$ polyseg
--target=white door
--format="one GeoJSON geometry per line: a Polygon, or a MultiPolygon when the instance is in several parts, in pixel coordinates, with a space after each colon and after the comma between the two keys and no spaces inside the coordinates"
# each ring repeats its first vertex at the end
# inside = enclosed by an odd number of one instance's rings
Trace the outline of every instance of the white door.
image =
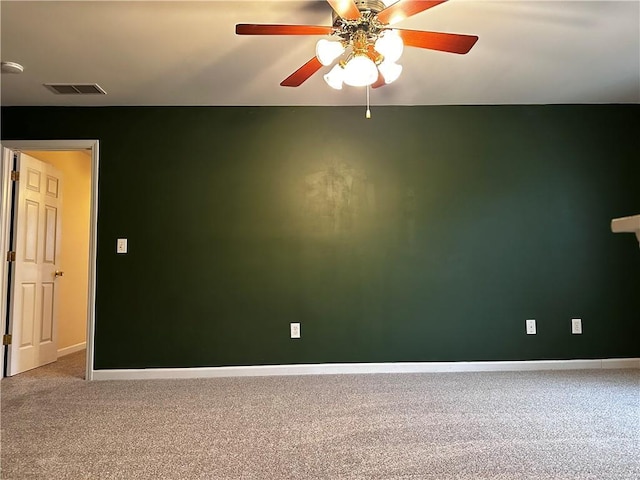
{"type": "Polygon", "coordinates": [[[8,350],[7,375],[14,375],[56,361],[57,357],[57,293],[56,282],[62,281],[59,260],[60,251],[62,194],[62,173],[50,165],[22,153],[18,153],[16,170],[20,173],[15,189],[12,251],[15,251],[15,260],[12,264],[9,309],[9,330],[12,336],[12,342],[8,350]]]}

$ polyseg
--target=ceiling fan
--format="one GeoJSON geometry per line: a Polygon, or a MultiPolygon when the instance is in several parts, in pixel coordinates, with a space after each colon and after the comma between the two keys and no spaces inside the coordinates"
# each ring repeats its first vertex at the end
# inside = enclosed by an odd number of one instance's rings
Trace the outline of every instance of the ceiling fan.
{"type": "Polygon", "coordinates": [[[327,0],[333,10],[333,26],[265,24],[236,24],[236,35],[318,35],[331,37],[317,41],[316,55],[281,82],[281,86],[298,87],[324,66],[328,66],[338,59],[336,66],[323,78],[332,87],[341,90],[343,83],[352,86],[371,86],[375,88],[391,83],[398,78],[403,67],[396,63],[402,53],[404,45],[408,46],[460,54],[466,54],[478,40],[478,36],[391,28],[393,24],[443,3],[448,0],[400,0],[388,6],[381,0],[327,0]]]}

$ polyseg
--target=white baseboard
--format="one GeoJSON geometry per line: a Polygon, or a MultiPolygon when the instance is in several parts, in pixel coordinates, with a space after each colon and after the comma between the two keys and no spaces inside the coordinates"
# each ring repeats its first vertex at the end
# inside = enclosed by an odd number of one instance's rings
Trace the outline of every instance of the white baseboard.
{"type": "Polygon", "coordinates": [[[77,344],[62,348],[57,350],[57,354],[58,358],[67,355],[86,349],[86,342],[82,342],[77,344]]]}
{"type": "Polygon", "coordinates": [[[340,363],[242,366],[182,368],[114,369],[92,370],[92,376],[94,380],[177,379],[227,377],[270,376],[301,375],[348,374],[392,373],[428,373],[451,372],[482,372],[560,370],[632,368],[640,368],[640,358],[621,358],[617,359],[591,359],[524,361],[451,362],[409,362],[387,363],[340,363]]]}
{"type": "Polygon", "coordinates": [[[612,359],[602,359],[602,369],[636,368],[640,369],[640,358],[622,358],[618,359],[614,358],[612,359]]]}

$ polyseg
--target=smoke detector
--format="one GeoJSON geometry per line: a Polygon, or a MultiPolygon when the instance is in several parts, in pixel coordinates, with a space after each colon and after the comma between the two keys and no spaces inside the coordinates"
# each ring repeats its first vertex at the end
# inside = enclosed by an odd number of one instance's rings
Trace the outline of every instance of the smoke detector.
{"type": "Polygon", "coordinates": [[[24,67],[16,62],[2,61],[0,64],[0,69],[1,73],[6,74],[4,73],[11,74],[19,74],[24,71],[24,67]]]}

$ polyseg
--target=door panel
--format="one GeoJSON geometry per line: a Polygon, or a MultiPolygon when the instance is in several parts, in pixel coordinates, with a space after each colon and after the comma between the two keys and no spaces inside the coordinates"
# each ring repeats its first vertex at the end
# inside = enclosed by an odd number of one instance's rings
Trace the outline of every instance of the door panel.
{"type": "Polygon", "coordinates": [[[25,203],[25,217],[26,229],[24,237],[23,252],[23,259],[24,263],[37,264],[37,252],[39,217],[40,210],[38,202],[27,199],[25,203]]]}
{"type": "Polygon", "coordinates": [[[46,192],[48,196],[54,197],[54,198],[58,196],[58,191],[59,179],[51,176],[47,176],[47,188],[46,192]]]}
{"type": "Polygon", "coordinates": [[[56,264],[56,258],[55,251],[56,253],[57,227],[57,208],[47,205],[45,207],[45,224],[44,228],[45,232],[44,239],[45,243],[44,248],[44,254],[43,263],[56,264]]]}
{"type": "Polygon", "coordinates": [[[22,348],[33,346],[33,328],[35,323],[36,301],[36,283],[26,283],[26,282],[21,285],[22,300],[20,322],[21,327],[20,346],[22,348]]]}
{"type": "Polygon", "coordinates": [[[42,315],[41,337],[40,339],[41,343],[46,342],[52,342],[54,338],[53,330],[54,320],[53,316],[54,306],[54,292],[55,286],[53,282],[42,283],[42,293],[41,297],[42,303],[42,309],[41,307],[42,315]]]}
{"type": "Polygon", "coordinates": [[[57,357],[57,282],[62,281],[55,273],[60,268],[59,261],[61,226],[61,173],[50,165],[20,152],[17,158],[17,168],[20,173],[14,201],[14,244],[12,249],[16,251],[16,260],[13,265],[9,311],[10,331],[14,339],[21,339],[11,344],[8,355],[7,374],[12,375],[55,361],[57,357]]]}

